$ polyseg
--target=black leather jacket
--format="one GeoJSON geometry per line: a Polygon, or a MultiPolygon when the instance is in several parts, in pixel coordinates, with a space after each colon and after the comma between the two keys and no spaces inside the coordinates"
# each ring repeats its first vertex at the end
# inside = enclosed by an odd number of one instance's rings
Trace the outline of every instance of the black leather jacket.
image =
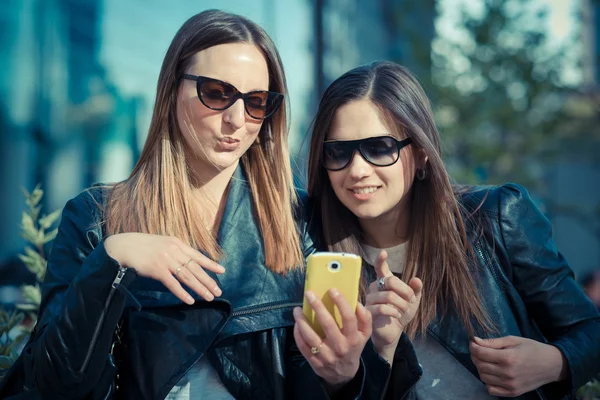
{"type": "MultiPolygon", "coordinates": [[[[18,363],[24,377],[14,372],[12,378],[21,380],[15,385],[53,399],[108,398],[115,396],[130,399],[162,399],[188,370],[202,357],[207,357],[232,395],[239,399],[327,399],[327,394],[320,380],[295,346],[291,327],[293,323],[292,308],[302,304],[304,273],[302,267],[282,277],[265,268],[262,240],[254,219],[248,187],[240,166],[232,179],[218,240],[226,257],[219,262],[226,267],[226,274],[216,276],[209,271],[224,293],[219,299],[209,303],[197,297],[194,306],[185,305],[158,281],[136,276],[132,269],[118,275],[119,265],[107,255],[103,242],[104,234],[99,224],[104,193],[101,188],[93,188],[68,202],[49,259],[38,323],[18,363]],[[116,367],[112,351],[115,330],[119,322],[123,345],[118,347],[121,360],[116,367]]],[[[366,374],[363,361],[357,375],[341,395],[345,398],[380,398],[382,389],[373,386],[370,393],[363,392],[366,374]]],[[[306,238],[304,245],[305,255],[312,251],[312,242],[306,238]]],[[[370,347],[366,352],[367,357],[373,357],[370,347]]]]}
{"type": "MultiPolygon", "coordinates": [[[[525,337],[556,346],[567,358],[570,375],[568,380],[546,385],[533,392],[522,395],[518,399],[555,399],[574,398],[574,391],[600,371],[600,314],[575,282],[572,271],[563,257],[558,251],[552,238],[550,223],[533,202],[524,188],[514,184],[507,184],[499,187],[487,188],[472,188],[459,199],[468,212],[475,212],[484,229],[484,235],[478,235],[472,229],[469,233],[475,250],[478,264],[474,269],[483,296],[484,306],[498,330],[497,337],[512,335],[525,337]]],[[[428,336],[436,340],[475,376],[479,377],[469,353],[469,335],[457,315],[451,313],[442,320],[438,319],[428,327],[428,336]]],[[[395,356],[401,367],[397,372],[395,361],[386,398],[407,399],[415,398],[414,393],[406,394],[406,384],[413,386],[423,373],[417,364],[407,367],[413,372],[407,376],[406,348],[398,349],[395,356]],[[399,383],[399,390],[395,390],[395,383],[399,383]]]]}

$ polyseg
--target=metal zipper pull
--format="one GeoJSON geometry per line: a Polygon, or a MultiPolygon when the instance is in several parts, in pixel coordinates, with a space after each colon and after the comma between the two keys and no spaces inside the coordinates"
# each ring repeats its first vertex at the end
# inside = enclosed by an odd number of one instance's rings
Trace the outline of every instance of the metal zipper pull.
{"type": "Polygon", "coordinates": [[[127,270],[127,268],[120,266],[119,269],[118,273],[115,279],[112,284],[112,288],[117,289],[121,282],[127,270]]]}

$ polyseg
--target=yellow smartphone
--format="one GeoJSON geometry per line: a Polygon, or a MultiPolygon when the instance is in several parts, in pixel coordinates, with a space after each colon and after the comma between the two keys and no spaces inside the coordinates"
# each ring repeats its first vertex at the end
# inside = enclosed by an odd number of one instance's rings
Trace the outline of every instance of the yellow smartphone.
{"type": "MultiPolygon", "coordinates": [[[[336,321],[338,326],[342,329],[342,321],[341,316],[337,307],[329,295],[329,289],[336,288],[344,297],[355,312],[358,300],[362,261],[360,256],[348,253],[324,252],[318,252],[308,256],[305,282],[305,292],[310,289],[320,299],[336,321]]],[[[303,306],[303,313],[310,324],[317,334],[324,338],[325,334],[318,320],[314,311],[308,302],[304,297],[303,306]]]]}

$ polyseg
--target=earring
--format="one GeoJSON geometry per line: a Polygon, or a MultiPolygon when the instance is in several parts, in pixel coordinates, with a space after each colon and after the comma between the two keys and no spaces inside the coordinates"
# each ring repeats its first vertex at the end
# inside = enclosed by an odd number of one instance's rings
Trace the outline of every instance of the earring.
{"type": "Polygon", "coordinates": [[[422,181],[426,178],[426,173],[425,169],[418,169],[416,172],[416,176],[417,180],[422,181]]]}

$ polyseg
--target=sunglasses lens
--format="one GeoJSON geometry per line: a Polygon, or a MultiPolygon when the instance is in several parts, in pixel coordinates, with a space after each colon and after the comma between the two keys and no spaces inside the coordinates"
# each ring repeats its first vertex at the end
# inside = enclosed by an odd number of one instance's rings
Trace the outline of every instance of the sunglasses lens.
{"type": "Polygon", "coordinates": [[[360,145],[361,154],[367,159],[367,161],[377,166],[387,166],[395,163],[399,156],[398,146],[396,140],[391,137],[376,137],[361,142],[360,145]]]}
{"type": "Polygon", "coordinates": [[[281,103],[283,96],[277,93],[265,91],[257,91],[248,94],[245,99],[245,103],[246,109],[249,115],[256,119],[263,119],[273,114],[277,110],[281,103]]]}
{"type": "Polygon", "coordinates": [[[229,107],[237,91],[234,87],[223,82],[209,80],[201,83],[198,91],[201,101],[208,107],[212,109],[221,110],[229,107]]]}
{"type": "Polygon", "coordinates": [[[354,147],[352,144],[341,142],[330,142],[328,143],[324,143],[323,152],[323,164],[326,169],[331,170],[340,170],[344,168],[348,163],[352,157],[354,151],[354,147]]]}

